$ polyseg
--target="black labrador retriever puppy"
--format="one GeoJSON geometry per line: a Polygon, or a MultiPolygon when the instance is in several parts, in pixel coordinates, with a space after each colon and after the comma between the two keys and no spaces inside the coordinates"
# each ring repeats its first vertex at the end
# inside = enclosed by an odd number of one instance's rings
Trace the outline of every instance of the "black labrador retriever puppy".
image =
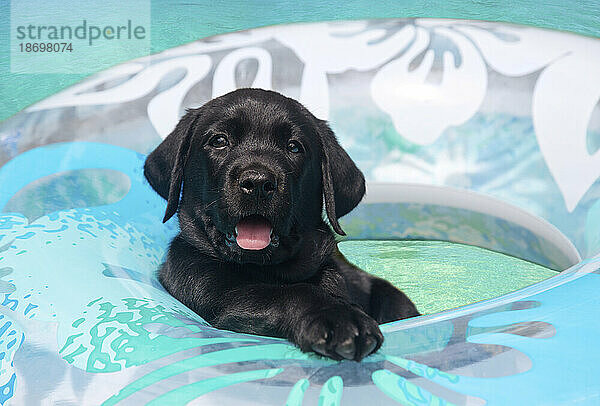
{"type": "Polygon", "coordinates": [[[334,233],[345,235],[337,220],[357,206],[365,192],[364,176],[340,145],[327,123],[318,119],[299,103],[276,92],[257,89],[241,89],[211,100],[200,108],[188,110],[174,130],[146,159],[144,173],[151,186],[167,201],[164,222],[178,212],[181,233],[171,243],[166,261],[159,270],[159,280],[167,291],[215,327],[240,332],[287,338],[305,352],[310,351],[338,360],[347,359],[359,361],[379,349],[384,339],[377,324],[418,315],[416,308],[406,295],[384,280],[370,275],[347,262],[338,250],[334,233]],[[324,222],[323,201],[330,226],[324,222]]]}

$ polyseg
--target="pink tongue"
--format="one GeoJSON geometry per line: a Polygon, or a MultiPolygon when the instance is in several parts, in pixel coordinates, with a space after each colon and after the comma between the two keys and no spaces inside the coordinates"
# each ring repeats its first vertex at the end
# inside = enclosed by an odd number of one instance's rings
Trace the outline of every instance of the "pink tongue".
{"type": "Polygon", "coordinates": [[[251,216],[240,220],[236,227],[237,233],[236,241],[241,248],[249,250],[260,250],[268,246],[271,241],[270,236],[272,227],[266,219],[260,216],[251,216]]]}

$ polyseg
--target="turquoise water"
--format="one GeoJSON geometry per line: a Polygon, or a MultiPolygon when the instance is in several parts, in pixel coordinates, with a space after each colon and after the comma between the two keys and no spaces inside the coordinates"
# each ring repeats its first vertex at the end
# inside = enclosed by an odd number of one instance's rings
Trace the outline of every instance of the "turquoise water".
{"type": "MultiPolygon", "coordinates": [[[[451,0],[425,1],[420,0],[340,1],[325,2],[316,0],[298,1],[234,0],[217,2],[204,0],[180,1],[166,1],[152,0],[151,5],[151,52],[154,53],[201,38],[226,32],[282,23],[353,19],[419,17],[461,18],[511,22],[564,30],[592,36],[600,36],[600,3],[596,0],[581,0],[575,1],[553,0],[494,1],[490,0],[470,1],[451,0]]],[[[24,74],[10,71],[9,45],[10,41],[10,1],[0,2],[0,120],[7,118],[25,107],[54,93],[88,76],[81,74],[24,74]]],[[[116,59],[107,54],[106,61],[98,71],[133,58],[143,56],[143,52],[121,55],[116,59]]],[[[98,4],[98,14],[112,16],[116,11],[98,4]]],[[[36,3],[47,3],[51,0],[41,0],[36,3]]],[[[31,6],[31,13],[36,13],[36,8],[31,6]]],[[[51,20],[53,16],[44,16],[45,19],[51,20]]],[[[57,8],[57,15],[64,11],[57,8]]]]}
{"type": "Polygon", "coordinates": [[[495,252],[471,246],[438,241],[346,241],[339,244],[340,250],[350,262],[375,275],[390,281],[409,296],[422,314],[430,314],[500,296],[541,281],[558,273],[539,265],[495,252]]]}

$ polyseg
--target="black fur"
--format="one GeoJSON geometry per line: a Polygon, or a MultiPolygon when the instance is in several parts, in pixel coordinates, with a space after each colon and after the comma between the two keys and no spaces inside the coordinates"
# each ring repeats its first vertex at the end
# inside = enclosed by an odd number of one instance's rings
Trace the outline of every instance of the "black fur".
{"type": "Polygon", "coordinates": [[[175,129],[147,158],[143,171],[150,184],[167,202],[165,221],[178,212],[181,232],[171,243],[167,259],[159,271],[159,280],[171,294],[216,327],[241,332],[287,338],[305,351],[312,351],[337,360],[352,359],[357,361],[378,350],[384,340],[377,324],[418,315],[416,308],[407,297],[388,282],[370,275],[348,263],[337,249],[334,234],[323,219],[323,200],[328,221],[337,233],[344,234],[337,220],[355,207],[365,194],[364,176],[339,144],[326,122],[317,119],[298,102],[271,91],[256,89],[240,89],[210,101],[200,108],[188,110],[175,129]],[[270,246],[260,250],[243,250],[230,238],[239,220],[252,215],[260,215],[271,223],[273,232],[270,246]],[[244,189],[240,179],[250,176],[264,189],[262,194],[244,189]],[[300,144],[300,151],[288,150],[290,139],[300,144]],[[222,147],[223,138],[228,144],[222,147]]]}

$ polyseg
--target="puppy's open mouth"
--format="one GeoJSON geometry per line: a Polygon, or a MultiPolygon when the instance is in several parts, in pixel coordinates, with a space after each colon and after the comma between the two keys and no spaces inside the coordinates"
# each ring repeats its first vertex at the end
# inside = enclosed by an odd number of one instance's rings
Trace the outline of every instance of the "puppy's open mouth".
{"type": "Polygon", "coordinates": [[[235,227],[235,232],[226,234],[226,239],[229,244],[237,243],[240,248],[248,250],[260,250],[265,248],[270,245],[277,247],[279,244],[279,237],[273,233],[273,229],[271,223],[264,217],[257,215],[253,215],[244,218],[239,221],[235,227]]]}

